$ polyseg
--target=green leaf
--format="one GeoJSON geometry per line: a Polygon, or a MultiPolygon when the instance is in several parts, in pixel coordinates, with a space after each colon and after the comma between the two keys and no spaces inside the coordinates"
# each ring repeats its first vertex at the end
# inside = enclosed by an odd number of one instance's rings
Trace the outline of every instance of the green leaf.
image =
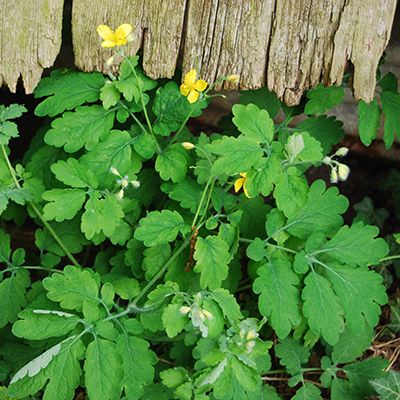
{"type": "Polygon", "coordinates": [[[69,159],[65,161],[61,160],[51,165],[51,170],[54,174],[58,180],[69,186],[76,188],[88,188],[86,187],[96,188],[98,184],[96,177],[91,169],[89,169],[84,165],[80,161],[73,158],[69,158],[69,159]]]}
{"type": "Polygon", "coordinates": [[[170,304],[164,308],[162,316],[163,325],[168,336],[168,337],[172,338],[178,335],[185,327],[189,321],[187,315],[180,312],[181,304],[176,303],[170,304]]]}
{"type": "Polygon", "coordinates": [[[306,287],[303,290],[302,297],[304,301],[303,310],[304,316],[307,318],[310,329],[314,332],[321,335],[329,344],[333,345],[338,341],[339,335],[344,329],[343,317],[343,311],[338,299],[334,292],[330,283],[327,279],[314,271],[312,271],[306,278],[304,282],[306,287]]]}
{"type": "Polygon", "coordinates": [[[292,397],[292,400],[322,400],[321,394],[319,389],[314,385],[312,383],[306,382],[305,382],[303,386],[298,390],[297,391],[294,397],[292,397]]]}
{"type": "Polygon", "coordinates": [[[54,189],[44,193],[42,198],[50,203],[44,205],[43,211],[43,215],[46,220],[55,220],[59,222],[72,219],[82,207],[83,204],[86,198],[86,192],[79,189],[54,189]]]}
{"type": "Polygon", "coordinates": [[[169,244],[161,244],[148,248],[146,248],[143,252],[144,259],[143,257],[142,267],[145,271],[145,276],[147,280],[151,280],[159,271],[170,258],[171,256],[171,248],[169,244]]]}
{"type": "MultiPolygon", "coordinates": [[[[365,322],[364,318],[370,326],[374,327],[378,322],[381,311],[379,306],[387,303],[387,298],[382,276],[375,271],[371,271],[366,268],[355,268],[348,266],[331,263],[327,271],[327,275],[337,295],[344,310],[347,324],[354,333],[358,332],[365,322]]],[[[354,248],[355,253],[361,250],[354,248]]]]}
{"type": "Polygon", "coordinates": [[[117,353],[117,348],[114,342],[103,339],[97,338],[88,345],[86,353],[86,358],[84,366],[85,374],[85,382],[89,398],[99,400],[119,400],[121,392],[121,382],[123,375],[123,369],[121,363],[121,356],[117,353]]]}
{"type": "Polygon", "coordinates": [[[219,175],[224,173],[230,175],[237,174],[241,172],[245,172],[261,164],[263,152],[258,142],[252,139],[242,136],[238,138],[225,136],[221,139],[217,140],[206,146],[207,150],[214,154],[220,155],[213,165],[211,171],[214,176],[219,175]]]}
{"type": "Polygon", "coordinates": [[[362,326],[363,327],[359,326],[356,332],[353,331],[346,327],[346,329],[340,334],[338,342],[333,346],[332,356],[332,360],[335,364],[339,364],[346,363],[353,361],[357,358],[361,356],[365,350],[367,350],[370,345],[373,338],[374,331],[368,324],[364,322],[362,326]]]}
{"type": "Polygon", "coordinates": [[[249,245],[246,250],[246,255],[251,259],[257,262],[261,261],[267,256],[266,245],[267,245],[265,241],[260,239],[261,238],[255,238],[249,245]]]}
{"type": "Polygon", "coordinates": [[[228,276],[228,264],[231,260],[231,256],[229,252],[229,247],[225,241],[218,236],[208,236],[205,238],[198,237],[196,242],[194,256],[193,256],[196,261],[196,264],[193,271],[200,274],[200,284],[202,289],[209,288],[212,290],[220,287],[222,282],[228,276]]]}
{"type": "Polygon", "coordinates": [[[107,187],[111,185],[115,188],[116,177],[110,173],[110,168],[113,167],[117,169],[122,176],[129,173],[136,173],[141,167],[140,162],[137,166],[137,161],[133,159],[132,145],[132,139],[127,131],[112,130],[105,140],[99,143],[88,153],[81,157],[80,161],[85,168],[95,171],[96,177],[101,184],[101,187],[107,187]]]}
{"type": "Polygon", "coordinates": [[[156,94],[153,106],[153,111],[157,118],[153,125],[153,129],[156,134],[164,136],[169,136],[170,133],[178,130],[188,116],[196,117],[201,115],[202,111],[207,105],[207,101],[205,100],[198,101],[192,105],[187,100],[180,92],[178,85],[174,82],[169,82],[163,87],[158,88],[156,94]]]}
{"type": "Polygon", "coordinates": [[[88,150],[92,149],[99,141],[100,137],[105,137],[113,127],[115,112],[106,110],[102,106],[96,105],[79,107],[73,112],[66,112],[59,118],[54,120],[51,125],[52,129],[48,130],[45,136],[45,142],[49,145],[57,147],[63,147],[66,152],[72,153],[77,151],[84,147],[88,150]]]}
{"type": "Polygon", "coordinates": [[[367,398],[375,393],[373,386],[369,382],[374,379],[384,378],[388,373],[384,371],[389,364],[388,360],[376,357],[376,358],[371,357],[355,363],[343,366],[343,368],[350,382],[351,387],[356,390],[359,397],[363,399],[367,398]]]}
{"type": "Polygon", "coordinates": [[[343,122],[336,120],[334,116],[328,117],[324,115],[321,115],[317,117],[310,117],[302,121],[297,125],[296,130],[309,133],[313,137],[320,142],[323,148],[324,154],[328,154],[331,150],[332,146],[340,142],[345,134],[343,127],[343,122]]]}
{"type": "Polygon", "coordinates": [[[232,323],[239,320],[243,317],[239,306],[234,296],[227,290],[222,288],[218,288],[212,292],[211,297],[217,302],[223,313],[226,319],[227,319],[232,323]]]}
{"type": "Polygon", "coordinates": [[[232,111],[234,116],[232,122],[237,126],[239,131],[249,138],[261,143],[269,143],[273,140],[274,132],[274,125],[273,121],[266,110],[260,110],[256,105],[252,104],[245,105],[237,104],[233,106],[232,111]]]}
{"type": "Polygon", "coordinates": [[[261,314],[268,318],[278,337],[283,339],[288,335],[293,326],[298,325],[301,321],[301,315],[299,309],[300,298],[298,289],[296,286],[299,282],[298,276],[292,271],[291,264],[285,256],[275,251],[271,257],[268,263],[263,264],[257,269],[258,278],[255,279],[253,286],[254,292],[260,294],[258,302],[258,306],[261,314]]]}
{"type": "Polygon", "coordinates": [[[10,139],[13,138],[18,137],[18,129],[17,125],[13,122],[7,120],[14,119],[19,117],[28,110],[25,107],[17,104],[12,104],[7,107],[0,105],[0,145],[8,145],[10,139]]]}
{"type": "Polygon", "coordinates": [[[162,191],[166,192],[170,198],[178,202],[182,208],[189,209],[194,215],[200,202],[200,200],[203,190],[204,189],[189,177],[182,182],[175,184],[168,182],[163,183],[161,186],[162,191]]]}
{"type": "Polygon", "coordinates": [[[144,386],[152,383],[154,375],[154,369],[153,365],[157,363],[157,357],[149,348],[148,342],[142,339],[126,335],[127,334],[121,334],[116,341],[117,350],[122,360],[122,371],[123,369],[122,385],[125,389],[125,393],[128,400],[138,400],[143,398],[144,386]]]}
{"type": "Polygon", "coordinates": [[[25,338],[31,340],[40,340],[52,337],[62,336],[65,335],[75,328],[79,321],[79,317],[69,313],[59,311],[35,309],[36,310],[30,310],[28,309],[23,311],[19,315],[20,319],[15,322],[12,329],[14,335],[21,338],[25,338]]]}
{"type": "Polygon", "coordinates": [[[185,232],[187,228],[181,215],[176,211],[164,210],[162,211],[153,211],[148,213],[146,217],[142,218],[139,223],[139,227],[135,231],[135,238],[144,242],[145,246],[149,247],[167,243],[175,240],[179,232],[185,232]]]}
{"type": "Polygon", "coordinates": [[[275,353],[280,359],[280,363],[285,366],[289,374],[294,375],[300,372],[303,364],[305,364],[308,360],[310,355],[310,351],[305,347],[299,341],[289,337],[279,341],[279,344],[275,345],[275,353]]]}
{"type": "Polygon", "coordinates": [[[358,105],[358,129],[361,141],[364,145],[369,146],[376,137],[378,131],[380,119],[380,111],[377,100],[375,98],[371,103],[367,104],[361,99],[358,105]]]}
{"type": "Polygon", "coordinates": [[[246,105],[251,103],[256,105],[258,108],[263,109],[267,111],[271,118],[274,118],[278,113],[281,107],[281,104],[274,93],[269,91],[266,87],[262,87],[264,88],[250,90],[240,91],[240,103],[246,105]]]}
{"type": "Polygon", "coordinates": [[[388,91],[384,91],[381,95],[381,101],[383,113],[385,114],[384,135],[384,141],[386,148],[390,148],[394,141],[396,134],[400,136],[400,94],[388,91]]]}
{"type": "Polygon", "coordinates": [[[95,304],[99,303],[98,296],[99,285],[89,270],[81,270],[72,266],[68,266],[64,268],[63,274],[55,273],[51,276],[44,279],[42,284],[47,291],[47,297],[51,300],[60,303],[61,307],[72,310],[82,311],[83,305],[85,301],[89,301],[95,304]]]}
{"type": "Polygon", "coordinates": [[[66,110],[70,110],[84,103],[98,101],[100,94],[100,90],[104,83],[104,78],[102,74],[94,72],[88,73],[64,70],[58,70],[51,73],[50,77],[42,78],[34,93],[36,98],[50,96],[39,104],[35,110],[35,114],[42,117],[48,115],[52,117],[66,110]]]}
{"type": "Polygon", "coordinates": [[[337,230],[343,223],[343,219],[340,215],[344,213],[348,207],[348,200],[342,195],[340,195],[338,189],[334,187],[327,189],[323,180],[317,180],[311,186],[308,193],[308,197],[305,206],[297,210],[288,220],[286,226],[286,230],[293,235],[302,238],[306,238],[316,231],[320,231],[329,235],[337,230]]]}
{"type": "Polygon", "coordinates": [[[282,211],[286,217],[290,218],[297,214],[306,204],[309,188],[307,182],[304,178],[288,174],[282,174],[276,185],[274,193],[278,209],[282,211]]]}
{"type": "Polygon", "coordinates": [[[322,149],[320,142],[311,136],[306,132],[299,133],[295,133],[290,136],[289,135],[287,147],[289,155],[291,154],[291,148],[294,144],[301,143],[301,148],[297,145],[296,147],[298,148],[295,154],[293,154],[290,158],[291,163],[296,159],[303,161],[310,162],[316,162],[322,160],[323,156],[322,149]]]}
{"type": "Polygon", "coordinates": [[[38,391],[48,382],[43,395],[43,400],[52,400],[56,398],[72,399],[80,382],[81,368],[79,360],[83,358],[85,348],[81,340],[77,340],[75,335],[57,344],[26,365],[15,374],[9,387],[10,396],[24,397],[35,394],[38,391]]]}
{"type": "Polygon", "coordinates": [[[308,91],[307,94],[308,102],[307,102],[304,110],[305,114],[320,114],[333,107],[339,104],[343,100],[344,94],[344,88],[342,87],[334,86],[326,87],[322,84],[318,84],[315,88],[308,91]]]}
{"type": "MultiPolygon", "coordinates": [[[[4,327],[7,323],[11,323],[15,321],[19,312],[26,304],[26,290],[30,285],[30,280],[28,271],[21,269],[14,272],[10,277],[3,279],[0,283],[0,292],[1,306],[2,310],[0,314],[0,328],[4,327]]],[[[4,248],[3,246],[8,244],[2,242],[0,234],[0,263],[4,260],[3,254],[4,248]]]]}
{"type": "Polygon", "coordinates": [[[373,226],[365,225],[361,222],[357,222],[350,227],[344,226],[337,232],[333,238],[326,243],[318,253],[327,253],[332,257],[341,262],[350,265],[357,265],[361,266],[372,265],[379,265],[380,259],[386,256],[388,252],[388,247],[384,239],[380,238],[374,238],[379,234],[379,229],[373,226]]]}
{"type": "Polygon", "coordinates": [[[378,397],[382,400],[400,400],[400,372],[392,370],[388,372],[386,377],[379,379],[375,379],[370,382],[380,397],[378,397]]]}
{"type": "Polygon", "coordinates": [[[102,102],[104,109],[108,110],[110,108],[116,105],[120,99],[121,94],[119,90],[118,90],[116,86],[117,82],[113,81],[106,81],[104,86],[101,88],[100,95],[100,99],[102,102]]]}
{"type": "Polygon", "coordinates": [[[155,167],[156,171],[159,172],[161,178],[166,181],[171,180],[176,183],[183,181],[186,175],[187,171],[187,159],[186,150],[179,144],[175,144],[167,149],[157,156],[155,167]]]}
{"type": "Polygon", "coordinates": [[[103,232],[106,237],[111,236],[120,225],[124,216],[121,204],[115,195],[110,194],[101,200],[99,192],[94,191],[85,205],[85,211],[82,216],[82,221],[81,228],[87,239],[90,240],[97,234],[103,232]]]}

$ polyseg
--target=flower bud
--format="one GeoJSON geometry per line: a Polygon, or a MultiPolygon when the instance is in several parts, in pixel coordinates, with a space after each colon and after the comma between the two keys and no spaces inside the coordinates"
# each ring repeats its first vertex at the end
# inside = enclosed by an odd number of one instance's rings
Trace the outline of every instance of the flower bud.
{"type": "Polygon", "coordinates": [[[331,162],[332,161],[330,157],[329,156],[325,156],[322,161],[324,164],[328,164],[328,166],[331,162]]]}
{"type": "Polygon", "coordinates": [[[212,313],[204,309],[202,311],[206,318],[208,319],[212,319],[214,318],[212,313]]]}
{"type": "Polygon", "coordinates": [[[195,146],[193,143],[189,142],[182,142],[181,144],[186,150],[190,150],[196,147],[195,146]]]}
{"type": "Polygon", "coordinates": [[[114,56],[111,56],[111,57],[107,59],[106,64],[107,67],[109,67],[113,64],[114,60],[114,56]]]}
{"type": "Polygon", "coordinates": [[[129,180],[128,182],[127,177],[124,177],[124,178],[120,180],[120,184],[122,188],[126,188],[129,184],[129,180]]]}
{"type": "Polygon", "coordinates": [[[339,163],[338,166],[338,176],[339,180],[344,181],[346,181],[348,177],[350,172],[350,168],[347,165],[339,163]]]}
{"type": "Polygon", "coordinates": [[[334,167],[331,171],[330,178],[331,183],[337,183],[338,181],[338,174],[335,168],[334,167]]]}
{"type": "Polygon", "coordinates": [[[116,195],[119,200],[122,200],[124,195],[124,191],[122,188],[116,195]]]}
{"type": "Polygon", "coordinates": [[[111,173],[117,176],[120,176],[120,174],[118,170],[114,167],[110,167],[110,173],[111,173]]]}
{"type": "Polygon", "coordinates": [[[199,310],[198,313],[198,317],[203,321],[204,321],[206,317],[203,311],[201,310],[199,310]]]}
{"type": "Polygon", "coordinates": [[[191,308],[187,306],[183,306],[181,307],[180,307],[179,311],[180,313],[185,315],[189,313],[191,309],[191,308]]]}
{"type": "Polygon", "coordinates": [[[246,342],[246,349],[247,353],[249,353],[254,349],[255,345],[256,344],[254,340],[253,340],[246,342]]]}
{"type": "Polygon", "coordinates": [[[246,340],[251,340],[256,338],[257,337],[257,333],[254,329],[250,329],[252,330],[249,330],[246,336],[246,340]]]}
{"type": "Polygon", "coordinates": [[[240,78],[239,75],[235,74],[230,74],[232,75],[227,76],[227,79],[229,82],[236,83],[234,84],[238,83],[240,78]]]}
{"type": "Polygon", "coordinates": [[[343,157],[347,155],[349,151],[350,150],[346,147],[342,147],[340,148],[336,151],[335,155],[339,157],[343,157]]]}
{"type": "Polygon", "coordinates": [[[136,180],[132,180],[131,182],[130,180],[131,185],[135,188],[136,188],[136,189],[140,187],[140,181],[136,180]]]}

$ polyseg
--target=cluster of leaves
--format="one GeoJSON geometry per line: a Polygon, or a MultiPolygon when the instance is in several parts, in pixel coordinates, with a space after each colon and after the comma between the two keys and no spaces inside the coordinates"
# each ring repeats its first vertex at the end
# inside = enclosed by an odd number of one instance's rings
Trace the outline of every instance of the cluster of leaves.
{"type": "Polygon", "coordinates": [[[35,110],[36,115],[50,117],[50,124],[37,132],[21,164],[13,166],[8,159],[10,139],[19,134],[11,121],[25,111],[20,105],[0,108],[0,211],[3,220],[22,226],[25,218],[32,218],[39,226],[34,233],[37,252],[13,251],[9,234],[0,229],[0,298],[3,306],[0,316],[0,378],[6,386],[3,398],[73,399],[80,387],[90,400],[179,399],[281,399],[268,378],[284,373],[295,399],[320,399],[330,390],[331,399],[362,399],[375,393],[381,394],[398,384],[398,375],[384,372],[388,361],[380,358],[360,358],[371,344],[374,330],[387,297],[381,274],[373,270],[390,251],[377,228],[358,220],[347,226],[342,219],[349,202],[338,190],[318,180],[309,185],[305,173],[309,167],[324,165],[333,147],[344,135],[341,122],[321,114],[320,90],[327,102],[336,103],[340,90],[327,97],[321,88],[313,89],[304,111],[311,115],[293,129],[287,125],[303,109],[285,107],[266,89],[243,93],[222,133],[193,134],[185,127],[189,118],[200,115],[209,102],[205,93],[192,106],[180,92],[178,84],[172,81],[160,87],[142,73],[135,56],[123,60],[119,76],[110,81],[98,73],[56,71],[42,80],[34,95],[44,99],[35,110]],[[245,171],[246,195],[233,193],[234,181],[245,171]],[[281,110],[286,116],[279,126],[272,120],[281,110]],[[317,373],[314,383],[308,379],[308,372],[317,373]]]}

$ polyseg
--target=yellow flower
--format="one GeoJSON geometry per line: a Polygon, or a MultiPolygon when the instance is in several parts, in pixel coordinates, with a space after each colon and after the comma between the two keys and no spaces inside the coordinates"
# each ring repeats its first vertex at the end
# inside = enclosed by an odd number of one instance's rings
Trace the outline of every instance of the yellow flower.
{"type": "Polygon", "coordinates": [[[203,79],[196,80],[197,76],[197,73],[195,69],[191,69],[184,77],[184,81],[180,87],[180,91],[182,95],[187,97],[189,103],[194,103],[198,100],[200,93],[204,91],[208,84],[203,79]]]}
{"type": "Polygon", "coordinates": [[[107,48],[112,48],[112,47],[125,45],[130,39],[130,35],[132,31],[132,25],[128,24],[122,24],[114,31],[106,25],[100,25],[96,28],[99,35],[103,40],[100,46],[107,48]]]}
{"type": "Polygon", "coordinates": [[[239,75],[235,74],[234,74],[227,76],[227,80],[233,83],[238,83],[240,78],[239,75]]]}
{"type": "Polygon", "coordinates": [[[239,178],[235,181],[234,185],[234,189],[236,193],[243,187],[243,190],[246,196],[246,197],[250,198],[249,194],[247,190],[246,185],[247,174],[245,173],[240,173],[241,178],[239,178]]]}

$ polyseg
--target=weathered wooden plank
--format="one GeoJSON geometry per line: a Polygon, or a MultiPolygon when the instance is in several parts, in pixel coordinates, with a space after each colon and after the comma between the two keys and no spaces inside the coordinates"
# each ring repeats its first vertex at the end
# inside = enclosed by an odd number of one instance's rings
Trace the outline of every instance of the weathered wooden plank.
{"type": "Polygon", "coordinates": [[[19,78],[22,77],[23,83],[27,93],[31,93],[39,82],[43,69],[52,66],[59,52],[61,44],[62,15],[63,9],[63,0],[37,0],[33,1],[25,0],[20,1],[12,0],[0,0],[0,85],[6,85],[15,93],[19,78]]]}
{"type": "MultiPolygon", "coordinates": [[[[169,1],[117,0],[94,2],[87,0],[74,0],[73,23],[74,46],[77,66],[85,70],[104,70],[104,63],[108,55],[100,47],[94,28],[101,23],[106,23],[114,27],[123,22],[129,22],[135,25],[136,40],[130,48],[131,53],[143,47],[143,63],[145,72],[153,78],[172,76],[176,68],[182,68],[184,72],[193,67],[197,68],[205,80],[212,83],[220,76],[233,73],[240,74],[240,88],[256,88],[266,85],[288,104],[298,103],[304,91],[320,82],[328,84],[341,83],[349,60],[353,65],[355,97],[370,101],[375,88],[375,71],[389,38],[396,5],[396,0],[261,0],[173,0],[169,1]]],[[[226,83],[225,88],[233,84],[226,83]]]]}

